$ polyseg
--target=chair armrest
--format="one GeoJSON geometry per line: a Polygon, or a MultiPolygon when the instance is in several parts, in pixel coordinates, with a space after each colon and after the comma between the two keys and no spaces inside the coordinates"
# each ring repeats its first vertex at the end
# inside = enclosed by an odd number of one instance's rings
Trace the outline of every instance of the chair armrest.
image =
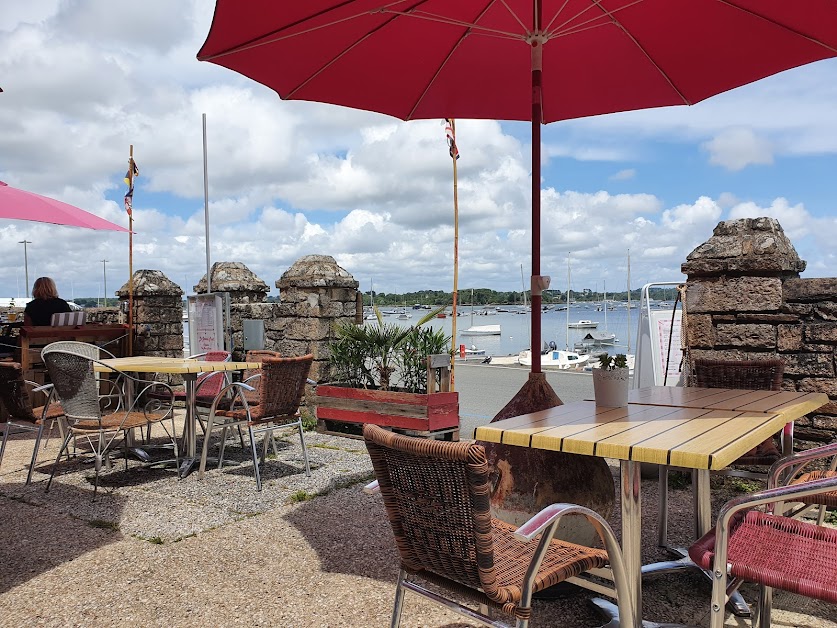
{"type": "Polygon", "coordinates": [[[782,458],[774,463],[771,467],[768,473],[768,488],[779,486],[781,477],[784,472],[790,468],[794,468],[794,472],[786,479],[789,481],[806,465],[811,462],[819,459],[837,456],[837,443],[814,448],[782,458]]]}
{"type": "Polygon", "coordinates": [[[591,509],[574,504],[558,503],[547,506],[523,524],[513,534],[519,541],[530,542],[540,534],[541,539],[526,573],[523,586],[523,600],[528,604],[531,600],[532,586],[546,552],[556,533],[560,519],[566,515],[584,516],[596,531],[606,549],[614,578],[620,615],[620,624],[628,626],[634,625],[634,612],[621,548],[612,529],[603,517],[591,509]]]}
{"type": "Polygon", "coordinates": [[[364,493],[372,495],[372,494],[376,494],[380,492],[380,487],[378,481],[379,480],[375,480],[370,483],[364,486],[363,491],[364,493]]]}
{"type": "Polygon", "coordinates": [[[307,378],[306,380],[306,384],[316,387],[318,384],[318,382],[310,378],[307,378]]]}
{"type": "Polygon", "coordinates": [[[218,403],[232,392],[232,396],[238,398],[242,404],[244,410],[249,414],[249,405],[243,392],[246,391],[255,391],[255,388],[243,382],[234,382],[224,387],[215,397],[210,408],[210,416],[214,417],[216,412],[218,403]]]}

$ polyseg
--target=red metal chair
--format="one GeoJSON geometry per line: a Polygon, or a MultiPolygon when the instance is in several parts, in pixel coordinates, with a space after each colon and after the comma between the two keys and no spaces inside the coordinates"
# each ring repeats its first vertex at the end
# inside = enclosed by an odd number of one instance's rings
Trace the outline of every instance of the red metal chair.
{"type": "Polygon", "coordinates": [[[689,550],[690,557],[698,566],[712,571],[713,585],[711,608],[711,628],[721,628],[724,623],[724,610],[729,594],[737,589],[744,580],[759,584],[759,599],[753,623],[762,628],[771,626],[772,589],[776,588],[837,604],[837,530],[762,511],[752,509],[772,505],[775,512],[782,512],[784,501],[801,501],[837,491],[837,478],[831,478],[773,488],[731,500],[720,511],[716,528],[696,542],[689,550]]]}

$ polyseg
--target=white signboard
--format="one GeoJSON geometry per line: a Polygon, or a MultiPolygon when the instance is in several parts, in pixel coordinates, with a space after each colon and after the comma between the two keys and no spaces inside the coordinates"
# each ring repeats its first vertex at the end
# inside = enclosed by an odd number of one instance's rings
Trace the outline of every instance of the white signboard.
{"type": "Polygon", "coordinates": [[[643,304],[640,310],[640,315],[633,387],[638,388],[657,385],[677,386],[681,385],[681,363],[682,359],[681,338],[682,316],[679,308],[672,316],[672,308],[650,309],[643,304]]]}
{"type": "Polygon", "coordinates": [[[188,300],[189,332],[190,354],[196,354],[225,349],[224,302],[221,294],[210,294],[189,295],[188,300]]]}

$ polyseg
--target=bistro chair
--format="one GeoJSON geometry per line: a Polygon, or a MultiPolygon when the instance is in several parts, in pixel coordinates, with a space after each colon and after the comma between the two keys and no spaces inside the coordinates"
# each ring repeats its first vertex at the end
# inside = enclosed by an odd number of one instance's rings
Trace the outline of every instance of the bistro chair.
{"type": "Polygon", "coordinates": [[[566,580],[576,582],[581,574],[610,564],[616,588],[620,625],[634,626],[634,618],[621,551],[612,530],[604,519],[594,511],[571,504],[555,504],[546,508],[520,527],[516,528],[491,516],[489,470],[484,447],[472,442],[446,442],[399,435],[367,423],[363,434],[400,556],[400,570],[391,622],[392,627],[399,627],[405,591],[411,591],[481,623],[493,626],[510,625],[489,615],[489,608],[499,611],[513,620],[518,628],[529,626],[532,594],[566,580]],[[573,544],[553,538],[563,515],[583,515],[597,531],[606,549],[602,550],[573,544]],[[471,601],[478,610],[425,588],[425,582],[471,601]]]}
{"type": "Polygon", "coordinates": [[[6,423],[0,423],[3,432],[2,445],[0,445],[0,466],[2,463],[8,438],[13,429],[35,432],[35,442],[25,484],[30,484],[37,458],[44,429],[47,422],[62,419],[63,410],[60,404],[54,400],[51,384],[41,385],[24,379],[20,363],[0,362],[0,400],[9,414],[6,423]],[[49,394],[46,405],[32,408],[30,393],[41,392],[49,394]]]}
{"type": "MultiPolygon", "coordinates": [[[[818,480],[837,478],[837,442],[827,445],[810,449],[783,458],[772,466],[768,475],[768,489],[783,485],[796,485],[818,480]],[[831,458],[829,464],[823,468],[805,470],[813,463],[831,458]]],[[[827,508],[837,509],[837,490],[821,493],[799,499],[800,505],[783,514],[795,518],[801,517],[815,507],[819,508],[817,523],[820,527],[824,523],[827,508]]]]}
{"type": "Polygon", "coordinates": [[[46,491],[50,488],[58,462],[72,437],[86,440],[94,456],[95,464],[94,499],[97,493],[100,472],[103,464],[110,466],[110,454],[115,448],[117,436],[121,435],[125,456],[125,468],[128,469],[128,438],[130,430],[143,427],[150,423],[158,423],[164,428],[172,443],[176,461],[178,457],[173,411],[174,393],[169,385],[158,382],[150,383],[134,378],[80,352],[67,350],[47,345],[41,353],[54,387],[70,425],[47,484],[46,491]],[[107,372],[113,372],[124,382],[136,385],[137,392],[129,405],[111,410],[102,410],[99,397],[99,385],[94,368],[97,364],[107,372]],[[167,389],[170,395],[164,400],[159,398],[159,389],[167,389]],[[158,393],[157,398],[147,398],[146,393],[152,390],[158,393]],[[165,425],[165,419],[171,422],[171,433],[165,425]]]}
{"type": "MultiPolygon", "coordinates": [[[[299,409],[313,358],[312,354],[299,357],[263,357],[258,405],[250,405],[243,393],[256,388],[242,382],[231,383],[221,391],[211,406],[201,456],[199,479],[204,476],[210,438],[213,429],[224,428],[217,468],[222,467],[226,430],[231,427],[248,426],[257,490],[261,491],[262,487],[255,436],[260,433],[266,433],[266,438],[272,439],[272,431],[278,427],[297,427],[302,448],[306,476],[310,476],[310,468],[299,409]],[[229,409],[219,407],[231,395],[236,396],[240,404],[229,409]]],[[[261,458],[262,465],[266,460],[267,444],[265,440],[261,458]]]]}
{"type": "Polygon", "coordinates": [[[762,510],[756,508],[774,507],[773,513],[782,511],[782,502],[810,500],[837,491],[837,477],[771,488],[731,500],[722,507],[715,528],[695,543],[689,550],[690,558],[702,568],[712,571],[713,583],[710,628],[721,628],[724,623],[724,610],[729,594],[737,589],[744,580],[759,584],[759,598],[753,623],[761,628],[768,628],[771,624],[772,589],[775,588],[837,604],[837,530],[770,513],[770,509],[762,510]]]}
{"type": "MultiPolygon", "coordinates": [[[[780,391],[783,379],[784,363],[779,359],[749,360],[717,360],[698,358],[694,360],[692,372],[692,387],[780,391]]],[[[772,438],[734,461],[730,465],[763,466],[764,472],[757,472],[733,469],[724,469],[721,474],[763,480],[767,480],[767,471],[782,455],[776,447],[772,438]]],[[[668,466],[660,465],[659,473],[658,546],[667,547],[667,524],[668,466]]],[[[793,443],[793,422],[786,425],[780,436],[783,451],[787,454],[792,453],[793,443]]]]}

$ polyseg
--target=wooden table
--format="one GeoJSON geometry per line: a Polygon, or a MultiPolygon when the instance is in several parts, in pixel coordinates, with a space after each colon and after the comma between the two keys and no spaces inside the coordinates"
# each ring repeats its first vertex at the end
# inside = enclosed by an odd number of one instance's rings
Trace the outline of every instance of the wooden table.
{"type": "Polygon", "coordinates": [[[711,514],[702,495],[708,496],[710,470],[722,469],[767,438],[781,430],[785,424],[815,410],[828,402],[828,396],[821,393],[663,387],[650,387],[631,391],[628,406],[623,408],[597,407],[593,401],[576,402],[479,426],[474,439],[526,447],[618,459],[620,463],[622,526],[622,547],[637,619],[641,621],[641,489],[640,466],[642,462],[672,465],[696,470],[698,534],[702,535],[712,527],[711,514]]]}
{"type": "Polygon", "coordinates": [[[123,354],[128,331],[128,325],[120,324],[93,324],[78,326],[22,326],[20,332],[20,362],[25,378],[31,379],[32,362],[40,362],[40,347],[52,342],[70,340],[103,345],[108,342],[106,347],[110,352],[118,356],[123,354]]]}
{"type": "Polygon", "coordinates": [[[109,367],[121,371],[140,373],[160,373],[181,375],[184,381],[186,397],[186,416],[184,424],[185,457],[181,466],[181,477],[187,476],[198,462],[196,454],[196,431],[195,384],[199,373],[224,372],[260,368],[260,362],[227,362],[203,361],[191,359],[148,356],[136,356],[103,360],[95,366],[98,371],[107,371],[109,367]]]}

